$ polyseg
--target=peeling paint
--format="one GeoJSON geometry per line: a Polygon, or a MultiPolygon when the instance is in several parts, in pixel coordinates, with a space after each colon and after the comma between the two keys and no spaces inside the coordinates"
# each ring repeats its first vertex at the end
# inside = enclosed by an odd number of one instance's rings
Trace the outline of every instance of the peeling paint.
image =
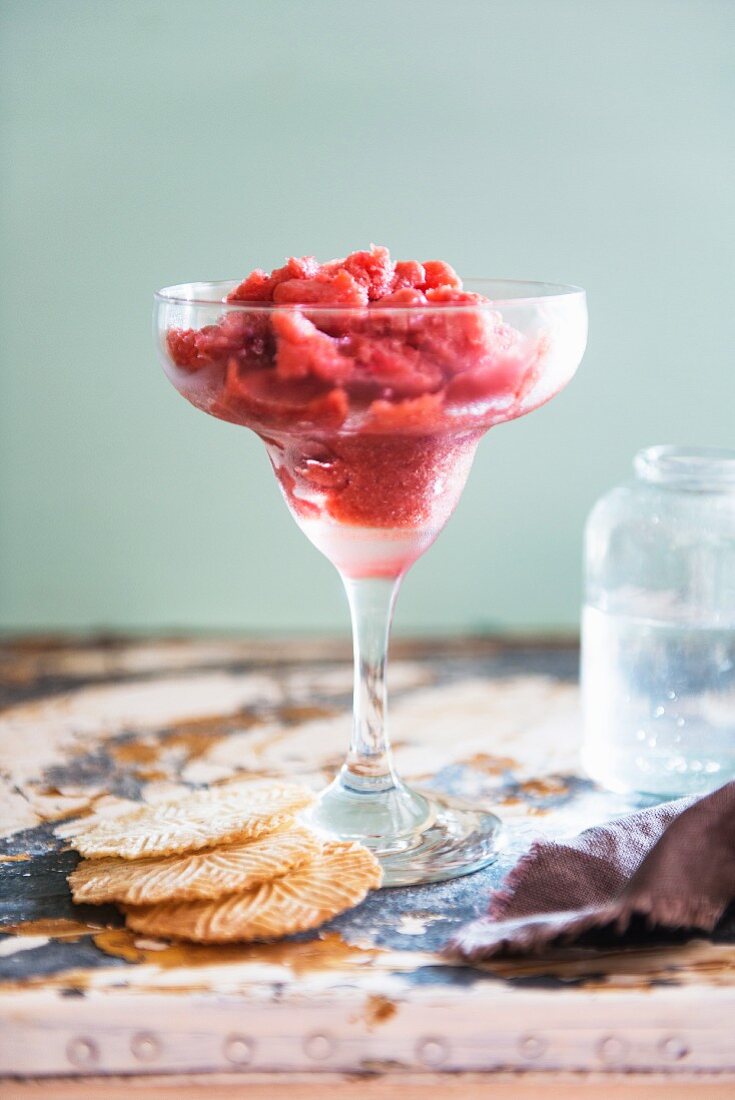
{"type": "Polygon", "coordinates": [[[170,642],[81,646],[40,643],[14,655],[0,645],[0,681],[30,697],[0,712],[0,819],[10,835],[0,856],[0,891],[5,890],[8,938],[0,939],[8,990],[43,989],[65,994],[149,992],[234,994],[261,999],[359,994],[360,1018],[373,1030],[389,1022],[412,991],[424,986],[463,997],[489,987],[498,999],[524,988],[604,995],[669,986],[699,988],[735,986],[735,947],[729,942],[694,941],[613,951],[603,945],[561,950],[541,958],[501,961],[482,967],[456,966],[437,953],[454,926],[483,912],[489,894],[542,825],[549,835],[567,834],[632,807],[624,798],[599,791],[581,776],[578,761],[577,688],[568,680],[575,656],[568,650],[505,650],[498,644],[457,643],[451,656],[428,645],[426,660],[397,660],[391,668],[391,718],[397,766],[407,778],[419,776],[454,793],[504,808],[511,842],[495,866],[461,880],[376,894],[320,932],[269,944],[212,947],[166,943],[133,934],[100,911],[98,918],[73,906],[64,879],[75,857],[57,849],[71,835],[140,804],[167,798],[198,785],[263,774],[294,775],[317,786],[342,760],[348,735],[351,669],[347,647],[216,642],[170,642]],[[56,827],[57,841],[41,819],[61,815],[74,818],[56,827]]]}
{"type": "Polygon", "coordinates": [[[373,1028],[385,1023],[392,1019],[396,1014],[398,1010],[398,1006],[396,1002],[385,996],[378,994],[372,994],[367,999],[364,1012],[364,1018],[369,1028],[373,1028]]]}

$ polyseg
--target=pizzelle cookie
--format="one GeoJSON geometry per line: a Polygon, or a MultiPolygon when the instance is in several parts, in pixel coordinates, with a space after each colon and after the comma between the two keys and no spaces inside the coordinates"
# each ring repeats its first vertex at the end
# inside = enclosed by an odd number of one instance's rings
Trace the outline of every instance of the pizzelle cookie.
{"type": "Polygon", "coordinates": [[[194,792],[182,799],[152,804],[104,822],[72,839],[75,848],[84,856],[92,859],[112,856],[130,860],[153,856],[165,856],[209,848],[236,840],[254,839],[292,822],[297,813],[313,801],[313,794],[302,786],[274,781],[254,781],[194,792]]]}
{"type": "Polygon", "coordinates": [[[361,845],[351,842],[327,841],[318,855],[310,862],[284,876],[248,890],[214,900],[167,902],[143,906],[126,907],[127,926],[142,934],[207,943],[244,942],[275,939],[296,932],[314,928],[362,901],[370,890],[381,886],[382,872],[376,857],[361,845]]]}
{"type": "Polygon", "coordinates": [[[254,840],[232,842],[215,848],[178,855],[133,860],[111,857],[83,860],[68,878],[75,903],[100,904],[113,901],[136,905],[148,905],[162,901],[208,899],[243,891],[281,876],[314,859],[320,851],[321,843],[314,833],[301,825],[292,825],[254,840]]]}

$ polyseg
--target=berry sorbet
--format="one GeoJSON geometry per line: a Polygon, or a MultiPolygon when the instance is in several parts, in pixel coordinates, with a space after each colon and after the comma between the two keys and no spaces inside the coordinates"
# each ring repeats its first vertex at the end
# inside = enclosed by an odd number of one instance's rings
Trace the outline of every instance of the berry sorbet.
{"type": "Polygon", "coordinates": [[[505,322],[490,300],[466,289],[451,265],[439,260],[394,262],[386,248],[375,247],[323,264],[312,257],[292,258],[270,273],[256,268],[223,299],[215,322],[200,328],[170,327],[165,335],[171,378],[189,401],[219,418],[251,428],[263,438],[288,503],[309,538],[347,575],[394,575],[405,570],[434,539],[459,499],[479,438],[492,425],[521,415],[549,398],[560,387],[543,383],[550,342],[546,332],[526,337],[505,322]]]}

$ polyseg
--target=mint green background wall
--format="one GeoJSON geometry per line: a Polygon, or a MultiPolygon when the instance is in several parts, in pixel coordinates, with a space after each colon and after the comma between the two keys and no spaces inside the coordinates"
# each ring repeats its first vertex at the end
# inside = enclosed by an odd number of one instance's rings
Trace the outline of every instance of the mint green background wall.
{"type": "Polygon", "coordinates": [[[591,335],[587,357],[574,385],[549,407],[487,436],[456,518],[406,582],[397,617],[402,630],[571,625],[578,615],[581,524],[595,496],[626,474],[633,450],[648,442],[691,441],[735,445],[735,372],[732,354],[735,4],[726,0],[454,0],[121,0],[6,0],[1,6],[2,227],[0,465],[0,622],[7,628],[81,627],[345,628],[345,613],[336,576],[292,524],[255,437],[195,413],[168,387],[154,360],[149,330],[152,289],[186,279],[236,276],[294,252],[330,257],[375,239],[404,257],[444,256],[465,272],[579,282],[590,291],[591,335]]]}

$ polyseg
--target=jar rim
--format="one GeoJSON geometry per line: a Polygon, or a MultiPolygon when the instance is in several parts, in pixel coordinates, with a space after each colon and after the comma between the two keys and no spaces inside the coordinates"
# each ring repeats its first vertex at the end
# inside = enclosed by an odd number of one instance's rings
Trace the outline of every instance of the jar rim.
{"type": "Polygon", "coordinates": [[[724,491],[735,490],[735,450],[724,448],[701,446],[659,445],[642,449],[635,455],[634,466],[637,476],[649,482],[684,489],[702,491],[724,491]]]}

